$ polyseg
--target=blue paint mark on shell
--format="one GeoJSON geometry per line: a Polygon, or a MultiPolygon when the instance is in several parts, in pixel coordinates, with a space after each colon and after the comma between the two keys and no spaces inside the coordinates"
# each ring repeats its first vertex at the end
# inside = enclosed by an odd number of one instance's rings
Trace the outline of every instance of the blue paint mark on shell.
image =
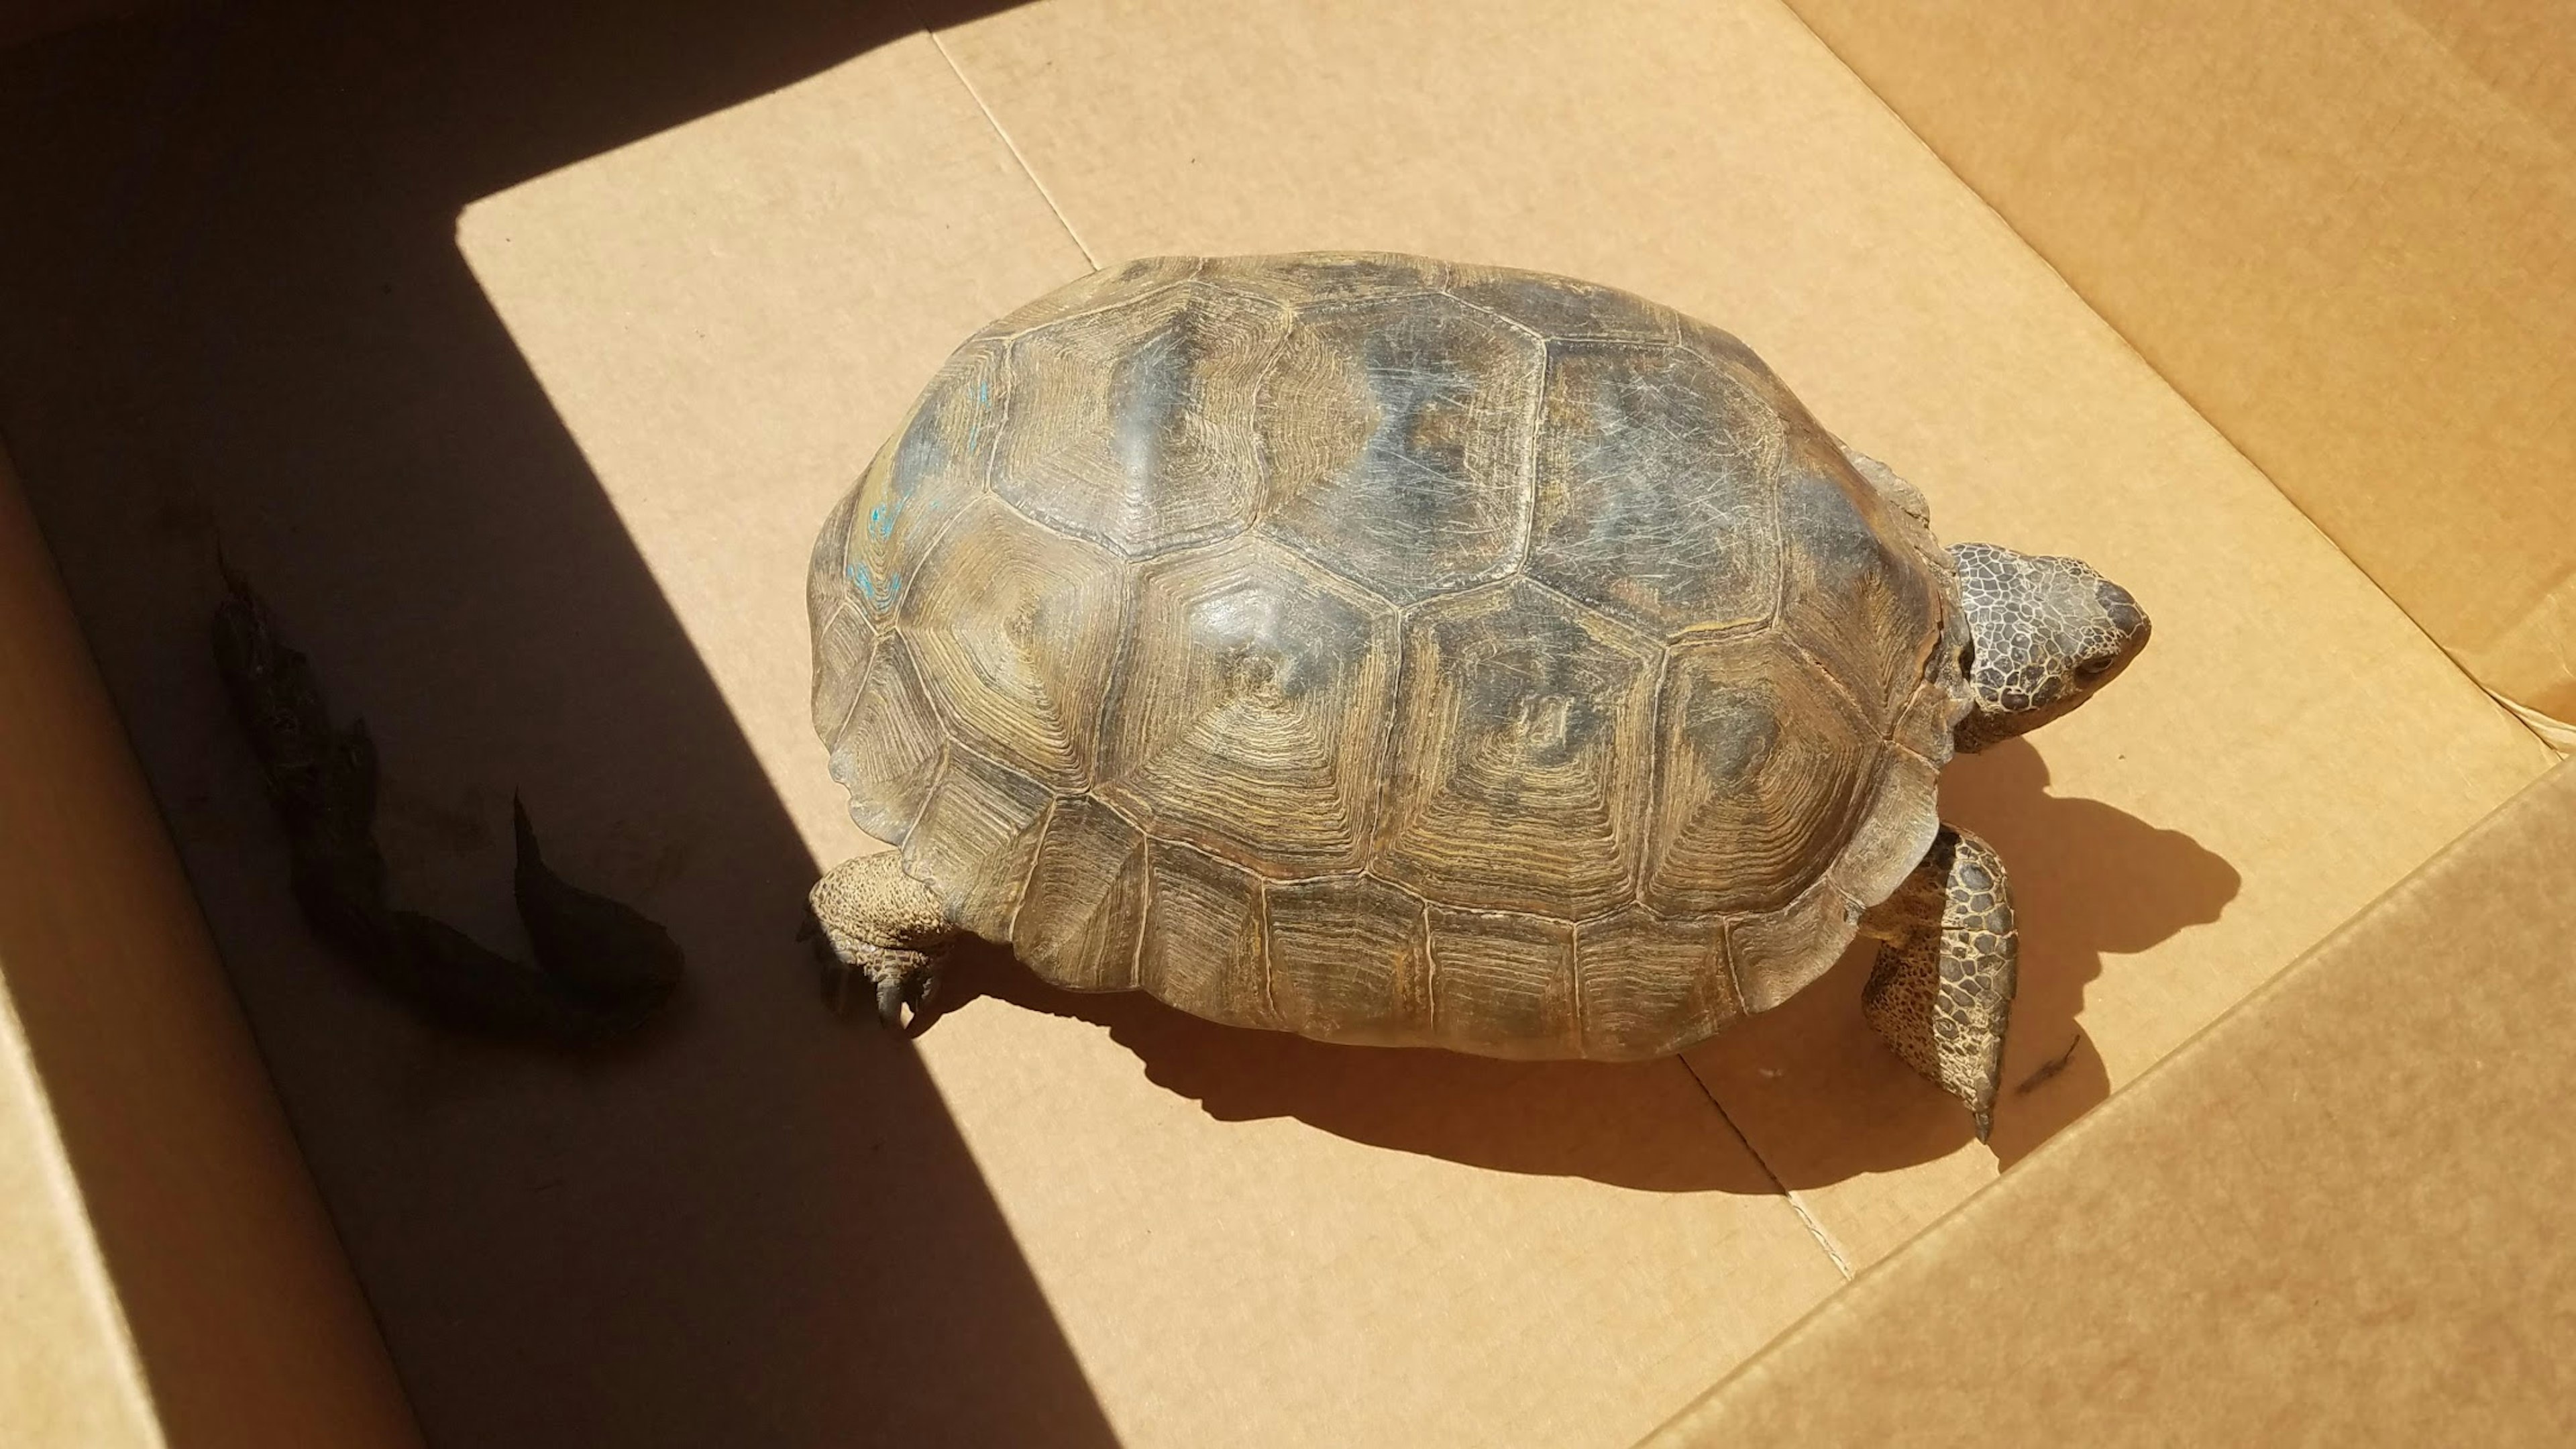
{"type": "Polygon", "coordinates": [[[976,415],[970,419],[969,431],[965,443],[965,451],[971,455],[975,453],[980,432],[982,415],[989,407],[990,378],[979,378],[976,387],[976,415]]]}
{"type": "Polygon", "coordinates": [[[865,563],[853,562],[845,570],[845,577],[879,608],[890,607],[902,586],[902,576],[899,572],[890,574],[880,583],[865,563]]]}

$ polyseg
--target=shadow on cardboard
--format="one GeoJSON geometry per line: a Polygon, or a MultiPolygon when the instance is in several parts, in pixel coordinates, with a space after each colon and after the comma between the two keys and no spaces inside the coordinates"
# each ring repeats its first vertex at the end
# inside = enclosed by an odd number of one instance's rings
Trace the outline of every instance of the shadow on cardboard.
{"type": "MultiPolygon", "coordinates": [[[[1084,995],[1051,988],[996,949],[965,953],[945,986],[945,1016],[984,996],[1097,1025],[1138,1056],[1151,1080],[1228,1121],[1288,1116],[1354,1141],[1504,1171],[1584,1177],[1642,1190],[1762,1193],[1826,1183],[1950,1155],[1972,1137],[1965,1111],[1907,1070],[1868,1030],[1857,1006],[1869,955],[1857,947],[1828,974],[1780,1008],[1745,1022],[1674,1063],[1504,1062],[1439,1051],[1348,1047],[1206,1023],[1137,994],[1084,995]],[[1667,1094],[1722,1101],[1728,1118],[1706,1113],[1700,1133],[1676,1134],[1667,1094]],[[1750,1137],[1761,1162],[1739,1149],[1728,1120],[1750,1137]]],[[[2240,886],[2237,871],[2183,833],[2158,828],[2101,802],[2050,795],[2044,756],[2026,739],[1956,762],[1944,778],[1944,811],[1997,846],[2013,875],[2025,951],[1992,1150],[2007,1167],[2108,1094],[2102,1058],[2078,1025],[2084,986],[2100,974],[2103,955],[2140,952],[2191,926],[2214,922],[2240,886]]]]}
{"type": "MultiPolygon", "coordinates": [[[[0,54],[0,135],[0,232],[0,424],[182,855],[284,1104],[431,1442],[480,1445],[933,1442],[1108,1444],[1115,1437],[940,1098],[914,1053],[857,1050],[804,992],[781,989],[779,891],[814,866],[616,513],[455,247],[459,210],[503,188],[810,76],[918,29],[1006,7],[998,3],[455,1],[441,4],[166,6],[0,54]],[[458,1045],[362,990],[311,941],[287,898],[280,846],[222,706],[206,645],[215,530],[321,669],[339,713],[368,716],[386,761],[385,840],[411,899],[507,949],[507,792],[517,783],[568,858],[666,923],[692,952],[687,1016],[629,1051],[584,1061],[458,1045]]],[[[228,1441],[224,1388],[191,1359],[185,1295],[141,1273],[116,1285],[172,1442],[228,1441]]],[[[91,1206],[111,1265],[146,1260],[159,1204],[97,1193],[91,1206]]]]}

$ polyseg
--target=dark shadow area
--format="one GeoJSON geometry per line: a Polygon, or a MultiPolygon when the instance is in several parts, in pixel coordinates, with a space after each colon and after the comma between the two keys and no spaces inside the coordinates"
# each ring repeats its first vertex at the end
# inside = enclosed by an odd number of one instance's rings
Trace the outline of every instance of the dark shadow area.
{"type": "MultiPolygon", "coordinates": [[[[1942,776],[1944,817],[1987,838],[2010,870],[2022,955],[1991,1149],[2006,1168],[2108,1096],[2104,1061],[2079,1021],[2086,986],[2101,974],[2104,955],[2139,953],[2195,925],[2214,923],[2241,886],[2236,869],[2183,833],[2160,828],[2098,801],[2051,795],[2046,760],[2028,740],[2014,739],[1954,762],[1942,776]]],[[[1689,1054],[1692,1064],[1792,1188],[1820,1185],[1946,1156],[1973,1138],[1967,1114],[1954,1100],[1918,1078],[1868,1029],[1858,1005],[1872,959],[1865,941],[1791,1001],[1689,1054]]]]}
{"type": "MultiPolygon", "coordinates": [[[[810,76],[920,28],[1002,8],[999,4],[465,2],[191,9],[49,38],[0,57],[0,419],[308,1158],[434,1444],[1110,1443],[1106,1422],[935,1088],[900,1041],[855,1041],[815,1005],[783,925],[815,868],[619,519],[455,248],[459,208],[513,184],[810,76]],[[207,645],[216,534],[314,660],[339,712],[368,718],[384,758],[383,838],[401,891],[500,948],[517,949],[507,905],[508,793],[521,786],[568,866],[665,922],[690,955],[682,1008],[630,1049],[585,1058],[474,1044],[424,1028],[333,963],[294,915],[279,841],[221,701],[207,645]]],[[[148,1283],[119,1285],[174,1443],[212,1427],[148,1283]]]]}

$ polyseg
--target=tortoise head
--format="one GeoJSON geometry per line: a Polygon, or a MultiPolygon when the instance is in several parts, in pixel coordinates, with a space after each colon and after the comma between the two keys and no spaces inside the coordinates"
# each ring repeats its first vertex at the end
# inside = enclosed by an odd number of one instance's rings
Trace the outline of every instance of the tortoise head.
{"type": "Polygon", "coordinates": [[[2130,594],[2079,560],[2026,555],[1990,544],[1966,543],[1950,548],[1972,641],[1965,667],[1973,707],[1956,729],[1956,748],[1967,753],[2035,728],[2073,709],[2123,670],[2150,638],[2151,623],[2130,594]]]}

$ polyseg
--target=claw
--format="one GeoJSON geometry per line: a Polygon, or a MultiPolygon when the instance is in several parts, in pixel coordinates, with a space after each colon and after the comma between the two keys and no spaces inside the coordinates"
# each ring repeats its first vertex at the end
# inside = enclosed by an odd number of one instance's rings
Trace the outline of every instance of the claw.
{"type": "Polygon", "coordinates": [[[905,983],[900,975],[891,972],[875,977],[878,1017],[882,1025],[890,1029],[900,1029],[903,1024],[903,1009],[905,993],[905,983]]]}

